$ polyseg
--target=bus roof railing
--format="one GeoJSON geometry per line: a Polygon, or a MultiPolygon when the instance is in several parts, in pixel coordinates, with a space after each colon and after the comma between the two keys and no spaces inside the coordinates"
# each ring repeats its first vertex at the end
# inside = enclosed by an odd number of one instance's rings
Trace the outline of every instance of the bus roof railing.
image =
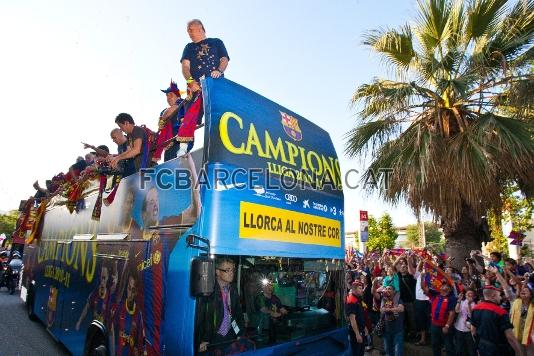
{"type": "Polygon", "coordinates": [[[194,225],[192,224],[170,224],[166,225],[153,225],[148,227],[147,229],[151,230],[170,229],[187,229],[192,227],[194,225]]]}

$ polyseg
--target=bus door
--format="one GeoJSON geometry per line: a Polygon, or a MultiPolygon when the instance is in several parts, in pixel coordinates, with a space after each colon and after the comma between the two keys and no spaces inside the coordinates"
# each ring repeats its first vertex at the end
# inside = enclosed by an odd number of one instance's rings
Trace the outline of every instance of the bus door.
{"type": "Polygon", "coordinates": [[[62,318],[65,298],[64,294],[69,292],[67,287],[70,283],[70,275],[66,269],[66,265],[62,258],[69,250],[72,244],[72,240],[57,240],[55,259],[45,267],[45,276],[48,283],[43,285],[44,293],[48,295],[46,302],[43,306],[45,314],[44,322],[49,332],[53,334],[60,341],[63,333],[62,318]]]}
{"type": "Polygon", "coordinates": [[[61,314],[60,327],[61,331],[60,338],[63,344],[66,345],[73,354],[82,354],[87,327],[93,318],[93,313],[88,302],[87,290],[90,291],[90,286],[96,283],[97,276],[96,241],[94,241],[94,234],[78,234],[73,237],[73,241],[62,244],[63,256],[60,267],[66,275],[60,285],[59,295],[56,316],[61,314]]]}

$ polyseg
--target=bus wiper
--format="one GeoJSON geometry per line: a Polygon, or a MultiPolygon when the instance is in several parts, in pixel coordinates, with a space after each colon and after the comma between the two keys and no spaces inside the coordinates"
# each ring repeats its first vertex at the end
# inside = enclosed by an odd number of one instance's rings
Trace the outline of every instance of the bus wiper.
{"type": "Polygon", "coordinates": [[[185,229],[189,228],[193,226],[193,224],[171,224],[167,225],[153,225],[148,227],[147,229],[151,230],[170,229],[185,229]]]}

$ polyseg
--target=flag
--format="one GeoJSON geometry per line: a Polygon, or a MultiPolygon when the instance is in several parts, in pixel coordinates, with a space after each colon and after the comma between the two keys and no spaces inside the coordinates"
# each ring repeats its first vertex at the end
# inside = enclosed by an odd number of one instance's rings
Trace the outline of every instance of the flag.
{"type": "Polygon", "coordinates": [[[350,263],[354,255],[354,249],[351,245],[351,247],[347,248],[345,252],[345,261],[346,263],[350,263]]]}
{"type": "Polygon", "coordinates": [[[182,121],[178,130],[178,137],[175,139],[179,142],[194,142],[194,134],[197,124],[200,120],[203,114],[203,99],[201,93],[199,93],[194,97],[192,98],[190,102],[186,102],[185,107],[186,111],[182,121]]]}
{"type": "Polygon", "coordinates": [[[396,248],[389,250],[390,254],[390,255],[395,256],[399,256],[404,254],[409,250],[402,248],[396,248]]]}
{"type": "Polygon", "coordinates": [[[425,277],[425,281],[429,288],[435,290],[439,290],[444,283],[448,283],[451,287],[455,285],[453,281],[449,276],[448,277],[442,269],[435,265],[427,251],[423,250],[416,250],[415,252],[425,261],[424,266],[427,273],[425,277]]]}
{"type": "Polygon", "coordinates": [[[46,213],[47,202],[46,200],[42,200],[39,206],[36,211],[35,218],[31,231],[30,235],[28,237],[26,242],[27,244],[31,244],[32,243],[34,239],[38,239],[40,236],[44,219],[45,211],[46,213]]]}
{"type": "Polygon", "coordinates": [[[512,239],[512,242],[511,240],[510,245],[522,246],[522,242],[526,236],[525,234],[519,231],[512,230],[508,236],[508,238],[512,239]]]}

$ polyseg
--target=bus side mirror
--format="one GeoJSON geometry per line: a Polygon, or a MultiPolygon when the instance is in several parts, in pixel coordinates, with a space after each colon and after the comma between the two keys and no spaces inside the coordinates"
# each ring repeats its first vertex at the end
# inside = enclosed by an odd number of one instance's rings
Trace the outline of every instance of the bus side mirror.
{"type": "Polygon", "coordinates": [[[214,291],[215,281],[215,268],[214,261],[206,257],[201,257],[193,259],[191,269],[191,295],[195,297],[207,296],[211,295],[214,291]]]}

